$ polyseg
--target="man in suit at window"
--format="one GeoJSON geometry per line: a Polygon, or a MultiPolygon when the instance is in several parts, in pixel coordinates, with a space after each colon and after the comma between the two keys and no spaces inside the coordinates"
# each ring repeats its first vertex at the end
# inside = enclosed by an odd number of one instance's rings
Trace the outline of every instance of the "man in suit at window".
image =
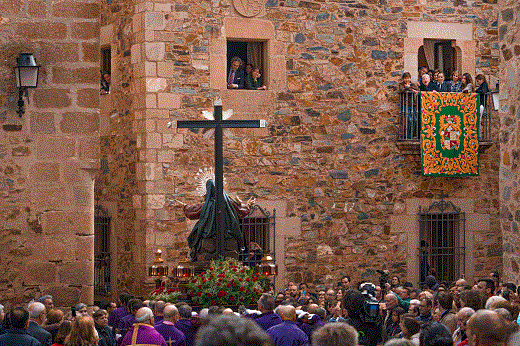
{"type": "Polygon", "coordinates": [[[240,67],[242,64],[242,59],[236,56],[231,59],[231,63],[229,71],[227,78],[227,89],[243,89],[245,80],[244,71],[240,67]]]}

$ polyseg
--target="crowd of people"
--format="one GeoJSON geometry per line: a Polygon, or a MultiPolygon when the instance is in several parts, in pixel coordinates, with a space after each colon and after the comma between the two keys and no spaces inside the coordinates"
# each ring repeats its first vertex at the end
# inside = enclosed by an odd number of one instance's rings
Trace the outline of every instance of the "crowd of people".
{"type": "Polygon", "coordinates": [[[417,93],[421,91],[452,92],[477,93],[480,95],[484,95],[490,91],[486,78],[483,74],[478,74],[475,79],[475,85],[473,84],[473,80],[471,74],[465,73],[461,76],[460,72],[456,70],[451,73],[451,76],[445,76],[444,72],[438,69],[434,70],[429,70],[425,67],[421,67],[418,72],[419,77],[417,82],[413,82],[411,79],[411,74],[408,72],[403,73],[402,80],[399,86],[399,92],[410,91],[417,93]]]}
{"type": "Polygon", "coordinates": [[[444,72],[438,69],[434,70],[429,70],[425,67],[421,67],[418,72],[418,82],[413,82],[410,72],[404,72],[401,81],[398,85],[398,90],[401,100],[401,113],[405,115],[405,125],[404,127],[406,139],[415,139],[418,135],[419,125],[420,101],[419,103],[420,92],[436,92],[443,93],[447,92],[462,93],[477,93],[478,96],[480,117],[481,121],[487,107],[490,90],[486,78],[483,74],[478,74],[475,79],[475,84],[473,84],[473,77],[468,73],[460,74],[458,70],[453,71],[450,76],[445,76],[444,72]]]}
{"type": "Polygon", "coordinates": [[[108,346],[147,345],[173,346],[232,345],[262,345],[285,346],[309,345],[322,346],[334,345],[437,346],[516,346],[520,345],[519,319],[520,301],[520,289],[511,283],[501,283],[496,272],[488,278],[479,279],[474,286],[462,278],[449,285],[439,284],[433,276],[427,276],[422,289],[416,288],[409,282],[402,283],[398,276],[390,277],[384,272],[378,285],[368,282],[354,286],[348,276],[344,276],[336,285],[310,284],[289,282],[283,292],[262,293],[254,310],[239,307],[236,311],[224,306],[213,306],[196,311],[186,302],[169,303],[139,299],[125,293],[121,294],[117,305],[113,302],[90,307],[80,303],[68,311],[55,308],[52,296],[46,295],[30,302],[27,307],[13,306],[5,314],[4,307],[0,305],[0,345],[108,346]]]}

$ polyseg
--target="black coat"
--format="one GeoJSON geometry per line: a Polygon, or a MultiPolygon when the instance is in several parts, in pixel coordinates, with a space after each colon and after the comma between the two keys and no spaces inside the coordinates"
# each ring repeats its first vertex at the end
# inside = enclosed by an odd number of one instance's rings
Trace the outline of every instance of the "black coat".
{"type": "Polygon", "coordinates": [[[21,346],[41,346],[41,343],[37,339],[30,335],[28,333],[26,329],[18,328],[11,328],[7,330],[7,333],[0,335],[0,346],[14,346],[12,345],[21,346]]]}
{"type": "Polygon", "coordinates": [[[39,326],[36,322],[32,321],[30,321],[27,330],[27,332],[35,338],[40,342],[42,346],[50,346],[52,343],[52,337],[51,333],[50,333],[39,326]]]}
{"type": "Polygon", "coordinates": [[[360,316],[350,316],[346,318],[346,323],[352,326],[356,329],[358,333],[359,345],[366,346],[376,346],[379,340],[381,332],[381,328],[379,323],[373,322],[364,322],[360,316]]]}
{"type": "MultiPolygon", "coordinates": [[[[245,79],[245,77],[244,70],[243,70],[239,68],[239,69],[235,71],[234,77],[233,80],[233,84],[237,84],[238,85],[238,89],[244,89],[245,79]]],[[[230,77],[229,78],[231,71],[230,69],[228,72],[227,78],[229,79],[230,77]]]]}

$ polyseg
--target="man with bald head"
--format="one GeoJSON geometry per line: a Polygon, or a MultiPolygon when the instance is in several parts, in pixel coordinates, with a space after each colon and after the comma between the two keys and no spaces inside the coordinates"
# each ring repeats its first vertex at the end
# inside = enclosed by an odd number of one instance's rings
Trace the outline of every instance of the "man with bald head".
{"type": "Polygon", "coordinates": [[[121,346],[136,345],[145,345],[150,346],[154,345],[161,346],[168,346],[168,345],[162,336],[154,328],[154,320],[153,311],[147,307],[140,307],[135,314],[135,322],[123,338],[121,346]]]}
{"type": "Polygon", "coordinates": [[[512,331],[507,325],[505,320],[495,312],[490,310],[480,310],[471,316],[468,322],[466,330],[468,338],[468,342],[469,346],[505,346],[512,331]]]}
{"type": "Polygon", "coordinates": [[[275,346],[309,346],[309,340],[307,336],[296,324],[296,312],[294,307],[290,305],[282,306],[277,308],[277,312],[280,316],[283,322],[272,327],[267,330],[267,334],[273,339],[275,346]]]}
{"type": "Polygon", "coordinates": [[[169,346],[186,346],[186,339],[184,333],[175,327],[175,323],[179,320],[179,313],[177,307],[174,305],[168,305],[164,307],[163,312],[164,319],[163,319],[162,323],[155,325],[155,329],[161,334],[169,346]]]}

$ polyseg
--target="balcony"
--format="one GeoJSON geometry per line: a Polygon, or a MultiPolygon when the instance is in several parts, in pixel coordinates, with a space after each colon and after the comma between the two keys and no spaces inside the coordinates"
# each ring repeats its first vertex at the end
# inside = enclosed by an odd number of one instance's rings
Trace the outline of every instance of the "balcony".
{"type": "MultiPolygon", "coordinates": [[[[399,95],[399,132],[397,136],[396,144],[403,154],[420,154],[420,95],[411,91],[407,91],[399,95]]],[[[497,111],[494,106],[493,94],[496,94],[498,91],[485,94],[485,106],[481,115],[480,120],[479,151],[483,152],[493,144],[495,136],[493,133],[491,125],[492,119],[498,119],[497,111]]]]}

